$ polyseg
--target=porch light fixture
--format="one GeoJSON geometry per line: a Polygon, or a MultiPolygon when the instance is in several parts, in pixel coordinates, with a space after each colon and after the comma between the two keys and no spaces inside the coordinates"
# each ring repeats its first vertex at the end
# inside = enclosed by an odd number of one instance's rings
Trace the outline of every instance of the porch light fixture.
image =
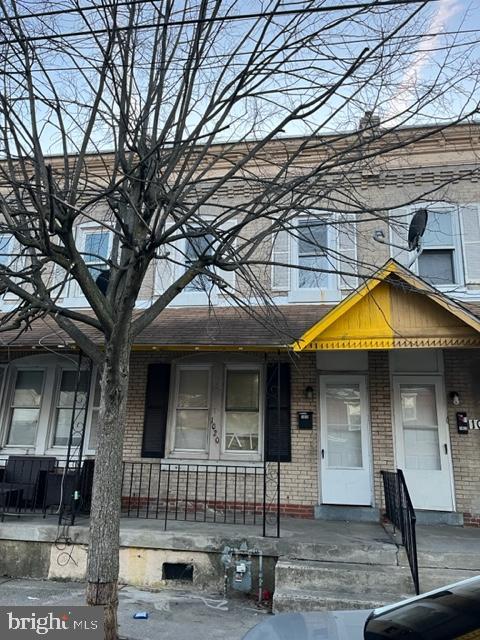
{"type": "Polygon", "coordinates": [[[452,391],[449,395],[451,401],[453,405],[458,406],[460,403],[460,397],[457,391],[452,391]]]}
{"type": "Polygon", "coordinates": [[[304,391],[304,393],[305,399],[309,400],[313,400],[314,395],[314,391],[312,386],[307,386],[304,391]]]}

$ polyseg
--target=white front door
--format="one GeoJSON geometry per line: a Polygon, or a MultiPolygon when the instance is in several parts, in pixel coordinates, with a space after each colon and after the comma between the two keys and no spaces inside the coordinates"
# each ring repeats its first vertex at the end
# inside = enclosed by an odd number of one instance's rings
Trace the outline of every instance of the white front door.
{"type": "Polygon", "coordinates": [[[321,376],[320,384],[320,468],[322,503],[329,504],[360,505],[372,505],[372,495],[369,416],[365,376],[321,376]]]}
{"type": "Polygon", "coordinates": [[[397,466],[403,470],[414,508],[430,510],[452,511],[454,507],[453,500],[450,446],[447,419],[442,380],[440,376],[396,376],[394,380],[394,406],[396,437],[397,466]]]}

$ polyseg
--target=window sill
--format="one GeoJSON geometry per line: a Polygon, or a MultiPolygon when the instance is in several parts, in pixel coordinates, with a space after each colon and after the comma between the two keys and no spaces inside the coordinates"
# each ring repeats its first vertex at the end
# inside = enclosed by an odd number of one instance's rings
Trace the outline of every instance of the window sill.
{"type": "Polygon", "coordinates": [[[238,460],[211,460],[194,458],[187,459],[173,458],[143,458],[132,460],[125,460],[125,462],[138,462],[167,464],[174,466],[184,466],[188,465],[193,466],[199,466],[201,471],[201,467],[211,467],[224,468],[228,467],[249,468],[263,468],[264,462],[258,460],[254,461],[238,460]]]}
{"type": "Polygon", "coordinates": [[[288,295],[288,302],[292,303],[311,302],[336,302],[341,300],[341,291],[337,289],[307,289],[303,290],[299,289],[295,289],[290,291],[288,295]]]}

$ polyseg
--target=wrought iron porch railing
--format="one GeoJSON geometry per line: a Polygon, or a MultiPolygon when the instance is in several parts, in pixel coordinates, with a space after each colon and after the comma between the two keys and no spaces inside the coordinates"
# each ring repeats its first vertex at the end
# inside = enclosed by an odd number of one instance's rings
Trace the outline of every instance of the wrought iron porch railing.
{"type": "Polygon", "coordinates": [[[279,479],[276,473],[272,475],[271,463],[265,463],[261,466],[251,466],[208,464],[186,464],[125,461],[123,465],[122,490],[122,516],[128,517],[163,520],[165,530],[171,521],[222,523],[227,524],[262,525],[263,535],[279,536],[280,505],[278,489],[279,479]]]}
{"type": "Polygon", "coordinates": [[[391,523],[401,532],[402,539],[402,543],[405,548],[411,572],[416,594],[419,595],[420,591],[416,536],[416,515],[408,490],[404,475],[400,468],[396,472],[381,470],[383,481],[386,511],[386,516],[391,523]]]}
{"type": "MultiPolygon", "coordinates": [[[[122,475],[122,517],[163,520],[165,530],[170,521],[201,522],[261,526],[263,536],[280,537],[280,465],[275,462],[266,462],[261,465],[182,464],[158,462],[124,461],[122,475]]],[[[0,517],[2,521],[6,515],[39,515],[56,514],[60,524],[74,525],[77,515],[89,513],[92,492],[94,460],[73,460],[36,456],[11,456],[0,462],[0,517]]]]}

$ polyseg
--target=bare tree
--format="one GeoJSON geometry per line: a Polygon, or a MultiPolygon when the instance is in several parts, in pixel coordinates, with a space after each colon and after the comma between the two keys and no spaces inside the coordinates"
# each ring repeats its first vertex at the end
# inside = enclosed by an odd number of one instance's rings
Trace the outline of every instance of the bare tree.
{"type": "MultiPolygon", "coordinates": [[[[271,255],[272,240],[284,232],[309,234],[302,239],[313,244],[321,242],[321,233],[299,231],[294,222],[304,212],[321,228],[326,222],[349,234],[359,217],[384,220],[390,204],[373,209],[356,188],[351,175],[372,165],[379,171],[385,158],[457,122],[467,121],[477,112],[474,49],[467,33],[441,34],[435,2],[406,0],[329,4],[312,0],[292,4],[279,0],[259,0],[245,5],[235,0],[129,0],[104,0],[82,7],[74,0],[28,3],[0,0],[2,90],[0,94],[1,160],[0,232],[13,238],[17,251],[0,260],[0,288],[15,296],[14,308],[2,316],[2,329],[26,329],[36,318],[50,316],[101,369],[101,401],[88,560],[87,603],[104,605],[106,614],[105,638],[116,638],[116,619],[122,454],[131,343],[189,285],[219,291],[234,304],[248,309],[252,299],[262,303],[253,314],[274,304],[260,274],[273,265],[296,268],[271,255]],[[92,219],[114,235],[109,257],[86,252],[78,243],[77,225],[92,219]],[[143,283],[153,267],[165,285],[146,310],[134,309],[143,283]],[[89,311],[71,309],[62,302],[73,286],[79,288],[88,303],[89,311]],[[366,107],[384,114],[381,126],[371,117],[352,133],[366,107]],[[437,127],[402,129],[402,125],[421,123],[436,116],[437,127]],[[96,282],[100,267],[109,273],[105,293],[96,282]],[[102,349],[90,337],[92,329],[104,336],[102,349]],[[417,73],[405,75],[404,69],[414,62],[417,73]],[[235,287],[227,275],[235,271],[235,287]]],[[[371,265],[355,263],[325,246],[328,263],[324,271],[369,274],[371,265]]]]}

